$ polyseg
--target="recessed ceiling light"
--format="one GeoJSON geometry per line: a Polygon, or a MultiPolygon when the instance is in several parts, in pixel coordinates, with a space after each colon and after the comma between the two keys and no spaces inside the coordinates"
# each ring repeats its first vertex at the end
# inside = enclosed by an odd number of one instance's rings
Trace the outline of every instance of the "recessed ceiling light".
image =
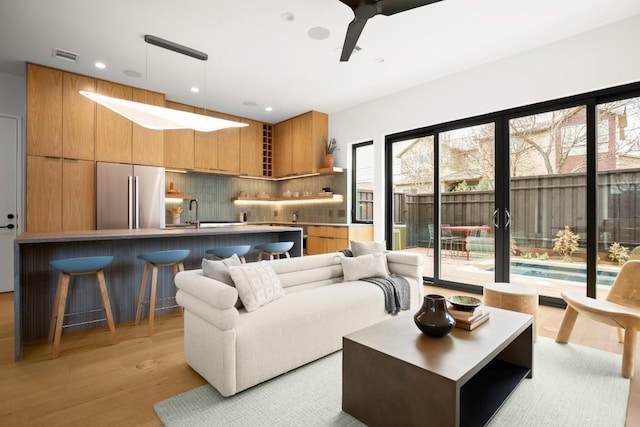
{"type": "Polygon", "coordinates": [[[96,68],[100,69],[104,69],[106,68],[106,64],[105,64],[101,62],[97,62],[94,64],[96,68]]]}
{"type": "Polygon", "coordinates": [[[318,40],[322,40],[326,39],[330,36],[330,32],[327,28],[323,27],[314,27],[308,30],[308,35],[311,39],[318,40]]]}
{"type": "Polygon", "coordinates": [[[193,93],[197,93],[199,92],[199,88],[194,86],[195,87],[191,87],[190,90],[193,93]]]}
{"type": "Polygon", "coordinates": [[[384,63],[385,61],[386,60],[382,57],[377,57],[379,58],[375,58],[374,62],[380,64],[380,63],[384,63]]]}
{"type": "Polygon", "coordinates": [[[123,70],[123,74],[124,74],[129,77],[135,78],[139,78],[143,76],[142,75],[140,72],[133,70],[123,70]]]}
{"type": "Polygon", "coordinates": [[[244,100],[243,105],[251,107],[255,107],[257,104],[255,102],[251,101],[245,101],[244,100]]]}
{"type": "Polygon", "coordinates": [[[281,17],[284,21],[290,22],[296,19],[293,13],[289,12],[286,12],[282,14],[281,17]]]}
{"type": "Polygon", "coordinates": [[[265,111],[270,112],[273,110],[272,107],[268,106],[266,108],[265,106],[265,111]]]}

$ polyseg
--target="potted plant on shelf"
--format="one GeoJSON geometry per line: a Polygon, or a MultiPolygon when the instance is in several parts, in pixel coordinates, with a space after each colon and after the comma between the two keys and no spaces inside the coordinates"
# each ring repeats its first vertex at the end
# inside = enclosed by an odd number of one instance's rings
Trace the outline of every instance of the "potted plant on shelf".
{"type": "Polygon", "coordinates": [[[334,162],[335,160],[333,154],[338,148],[337,146],[337,142],[335,138],[331,138],[325,145],[324,167],[329,168],[333,168],[334,162]]]}

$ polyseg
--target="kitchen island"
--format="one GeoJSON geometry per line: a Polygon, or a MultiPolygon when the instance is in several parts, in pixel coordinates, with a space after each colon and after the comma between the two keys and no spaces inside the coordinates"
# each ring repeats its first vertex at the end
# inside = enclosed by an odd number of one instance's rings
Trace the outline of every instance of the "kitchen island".
{"type": "MultiPolygon", "coordinates": [[[[66,258],[108,255],[114,256],[113,263],[104,270],[111,306],[116,324],[134,320],[139,289],[145,262],[137,258],[138,254],[155,251],[179,249],[191,249],[191,254],[184,262],[185,269],[199,269],[206,250],[215,247],[247,244],[253,247],[258,244],[282,241],[294,241],[294,246],[290,252],[291,256],[301,256],[303,233],[300,227],[249,225],[232,226],[194,229],[196,228],[100,230],[36,233],[22,233],[14,241],[14,265],[15,286],[14,297],[15,361],[21,360],[23,342],[46,338],[55,294],[58,272],[49,265],[50,260],[66,258]]],[[[80,312],[97,308],[102,306],[95,275],[74,277],[67,305],[68,311],[80,312]]],[[[176,294],[169,268],[160,268],[158,275],[157,299],[171,298],[176,294]]],[[[72,321],[88,322],[83,325],[66,328],[70,331],[98,327],[104,323],[89,323],[93,320],[104,317],[100,311],[72,321]]],[[[247,256],[247,261],[256,260],[257,252],[253,248],[247,256]]],[[[158,307],[167,306],[172,303],[158,304],[158,307]]]]}

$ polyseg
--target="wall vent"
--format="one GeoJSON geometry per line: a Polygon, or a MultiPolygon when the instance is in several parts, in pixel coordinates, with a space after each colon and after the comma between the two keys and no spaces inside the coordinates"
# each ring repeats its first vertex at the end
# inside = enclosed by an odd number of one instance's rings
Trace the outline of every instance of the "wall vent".
{"type": "Polygon", "coordinates": [[[75,63],[77,63],[77,62],[79,55],[62,49],[54,48],[53,49],[53,57],[58,59],[67,61],[75,63]]]}

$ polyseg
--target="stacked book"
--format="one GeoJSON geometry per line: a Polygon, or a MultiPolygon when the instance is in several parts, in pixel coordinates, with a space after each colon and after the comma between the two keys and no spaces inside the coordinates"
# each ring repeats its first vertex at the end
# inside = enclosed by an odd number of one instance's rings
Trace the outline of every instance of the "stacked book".
{"type": "Polygon", "coordinates": [[[472,330],[488,320],[490,312],[484,310],[482,305],[481,305],[471,310],[463,310],[453,307],[449,307],[448,311],[456,319],[456,327],[467,330],[472,330]]]}

